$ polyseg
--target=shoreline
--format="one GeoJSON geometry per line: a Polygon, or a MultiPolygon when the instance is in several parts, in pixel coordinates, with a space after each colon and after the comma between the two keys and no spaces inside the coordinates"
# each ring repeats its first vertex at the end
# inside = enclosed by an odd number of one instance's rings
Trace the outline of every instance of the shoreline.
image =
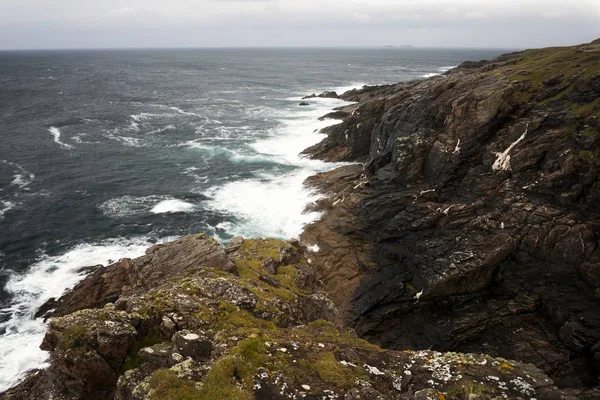
{"type": "MultiPolygon", "coordinates": [[[[600,69],[600,59],[583,45],[564,50],[581,63],[567,64],[555,48],[515,54],[420,81],[364,89],[343,95],[360,100],[345,111],[343,122],[327,128],[327,138],[313,148],[317,157],[338,161],[364,161],[315,175],[304,181],[324,196],[311,209],[325,214],[304,229],[300,241],[234,238],[226,248],[201,234],[151,248],[142,258],[122,261],[93,274],[61,300],[43,346],[53,351],[53,364],[68,369],[81,393],[119,391],[132,400],[136,390],[161,390],[156,382],[161,367],[179,385],[199,395],[209,390],[213,374],[225,374],[223,391],[257,396],[265,388],[277,393],[281,381],[296,394],[355,391],[363,395],[353,373],[358,373],[379,396],[446,396],[468,387],[480,393],[544,399],[584,399],[599,394],[595,364],[600,338],[597,226],[597,162],[599,141],[596,102],[600,86],[588,72],[600,69]],[[521,73],[538,64],[567,68],[575,86],[566,91],[563,75],[543,76],[539,84],[521,73]],[[161,331],[158,343],[129,352],[134,342],[154,329],[161,331]],[[302,363],[288,366],[293,357],[349,378],[334,380],[302,363]],[[96,381],[83,373],[100,365],[113,375],[106,381],[96,381]],[[115,354],[93,341],[101,334],[125,350],[115,354]],[[123,375],[117,370],[137,356],[143,359],[123,375]],[[431,365],[432,361],[449,375],[439,382],[431,365]],[[142,351],[153,354],[165,350],[165,357],[157,364],[142,351]],[[197,364],[209,360],[210,371],[194,372],[197,364]],[[263,370],[268,359],[275,360],[276,371],[263,370]],[[352,328],[358,337],[348,337],[338,327],[352,328]],[[248,366],[246,353],[260,361],[248,366]],[[220,370],[225,360],[236,368],[220,370]],[[558,122],[551,115],[568,115],[558,122]],[[109,320],[110,329],[98,323],[109,320]],[[479,352],[485,360],[471,358],[479,352]],[[86,328],[73,333],[74,325],[86,328]]],[[[54,390],[73,390],[59,384],[60,368],[52,368],[30,378],[22,390],[35,390],[51,381],[54,390]]]]}
{"type": "MultiPolygon", "coordinates": [[[[91,264],[100,264],[100,261],[91,261],[86,264],[76,265],[70,266],[68,271],[64,271],[63,275],[67,273],[72,269],[79,275],[75,281],[71,276],[69,285],[58,295],[55,289],[54,294],[30,311],[31,315],[36,315],[32,319],[27,316],[19,317],[19,328],[28,327],[28,333],[34,324],[36,327],[36,333],[34,338],[32,338],[35,349],[39,346],[47,330],[47,323],[42,323],[45,327],[42,332],[39,321],[42,316],[52,308],[53,301],[57,300],[70,292],[94,272],[91,269],[91,264]],[[83,275],[79,271],[86,271],[83,275]]],[[[133,247],[132,239],[119,238],[115,238],[98,243],[94,243],[76,247],[68,250],[64,254],[52,256],[52,259],[72,258],[72,253],[81,247],[80,251],[88,253],[94,248],[104,243],[121,242],[126,242],[129,247],[133,247]]],[[[28,376],[34,373],[41,367],[48,364],[49,356],[44,356],[44,362],[41,356],[37,355],[32,357],[30,362],[31,366],[26,370],[31,372],[22,372],[23,377],[13,382],[12,386],[5,388],[8,390],[18,384],[28,376]]],[[[141,256],[144,252],[158,244],[163,244],[172,242],[182,238],[170,236],[158,240],[157,243],[149,243],[141,248],[136,249],[132,255],[131,250],[124,258],[133,258],[141,256]]],[[[17,282],[13,282],[12,285],[23,286],[22,282],[27,282],[31,280],[32,271],[28,271],[17,282]]],[[[19,336],[18,340],[22,341],[18,332],[14,333],[6,332],[5,335],[19,336]]],[[[42,265],[44,260],[39,260],[32,264],[34,268],[38,265],[42,265]]],[[[103,268],[107,267],[114,264],[114,262],[108,261],[103,268]]],[[[19,363],[23,362],[21,355],[17,355],[19,363]]],[[[105,257],[115,259],[114,253],[105,257]]],[[[302,100],[299,98],[295,100],[299,103],[302,100]]],[[[93,260],[99,259],[92,255],[93,260]]],[[[305,205],[310,206],[310,202],[305,205]]],[[[98,256],[103,257],[103,253],[98,256]]],[[[97,265],[94,270],[98,269],[97,265]]],[[[305,185],[300,183],[302,187],[305,185]]]]}

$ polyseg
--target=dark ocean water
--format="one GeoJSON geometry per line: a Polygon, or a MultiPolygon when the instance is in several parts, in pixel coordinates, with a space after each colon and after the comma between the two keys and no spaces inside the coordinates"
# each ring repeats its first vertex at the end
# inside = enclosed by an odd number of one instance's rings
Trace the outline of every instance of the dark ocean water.
{"type": "Polygon", "coordinates": [[[304,224],[319,217],[315,214],[302,214],[303,208],[317,196],[301,186],[304,178],[335,166],[298,157],[298,152],[322,139],[315,130],[333,122],[319,122],[317,118],[343,101],[316,98],[309,107],[299,107],[300,96],[316,92],[415,79],[440,73],[468,59],[476,60],[498,56],[501,50],[343,49],[213,49],[209,50],[169,50],[0,52],[0,361],[0,392],[13,384],[26,369],[42,365],[47,355],[37,349],[45,328],[42,322],[31,319],[36,308],[50,297],[57,296],[81,279],[77,271],[81,267],[141,254],[148,245],[190,233],[205,232],[225,242],[234,235],[296,237],[304,224]]]}

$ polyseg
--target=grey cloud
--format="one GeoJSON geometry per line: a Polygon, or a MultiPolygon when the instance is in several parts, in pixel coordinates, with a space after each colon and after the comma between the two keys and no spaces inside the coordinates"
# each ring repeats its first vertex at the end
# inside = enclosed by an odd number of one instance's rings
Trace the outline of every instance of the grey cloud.
{"type": "Polygon", "coordinates": [[[265,0],[191,0],[172,1],[156,0],[88,0],[84,2],[71,0],[1,0],[0,5],[0,48],[161,47],[270,46],[298,46],[315,45],[338,46],[378,46],[384,44],[411,44],[425,46],[462,46],[520,48],[537,46],[570,44],[589,41],[599,34],[600,2],[584,0],[574,4],[550,0],[508,0],[493,3],[485,0],[432,1],[386,0],[305,0],[301,1],[265,0]]]}

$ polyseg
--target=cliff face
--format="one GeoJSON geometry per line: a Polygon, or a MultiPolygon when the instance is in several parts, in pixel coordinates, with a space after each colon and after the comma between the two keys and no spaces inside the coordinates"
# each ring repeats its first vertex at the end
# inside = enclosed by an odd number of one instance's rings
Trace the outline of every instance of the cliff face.
{"type": "Polygon", "coordinates": [[[21,384],[0,396],[4,399],[154,399],[158,400],[225,399],[440,399],[505,398],[572,399],[554,387],[550,379],[534,366],[485,355],[442,353],[431,351],[387,351],[358,338],[355,333],[327,321],[336,319],[336,310],[326,294],[319,291],[304,247],[293,241],[234,239],[226,249],[202,234],[150,248],[145,256],[98,269],[57,302],[42,348],[51,352],[50,368],[32,374],[21,384]]]}
{"type": "Polygon", "coordinates": [[[51,352],[50,368],[32,374],[0,399],[429,399],[597,399],[600,364],[600,257],[599,238],[600,42],[576,47],[535,50],[504,56],[491,62],[471,62],[443,76],[410,83],[366,88],[345,93],[340,97],[357,102],[328,116],[345,118],[340,124],[327,128],[328,138],[306,152],[323,159],[364,162],[310,178],[309,183],[330,195],[314,207],[327,212],[322,220],[307,227],[301,239],[312,251],[297,241],[233,239],[226,248],[200,234],[150,248],[144,257],[97,268],[70,292],[46,304],[37,315],[52,318],[41,348],[51,352]]]}
{"type": "Polygon", "coordinates": [[[364,160],[364,167],[349,167],[311,178],[311,183],[332,195],[316,207],[327,212],[324,219],[306,228],[302,238],[307,244],[318,244],[320,250],[313,257],[324,286],[340,309],[343,322],[355,328],[360,336],[392,349],[425,349],[481,352],[532,363],[544,370],[561,386],[574,387],[597,385],[600,368],[600,271],[599,224],[600,184],[597,179],[600,160],[600,46],[597,42],[581,46],[532,50],[504,56],[488,63],[468,63],[442,76],[411,83],[348,92],[341,97],[359,102],[343,110],[348,114],[341,124],[330,128],[328,139],[308,151],[323,160],[364,160]]]}

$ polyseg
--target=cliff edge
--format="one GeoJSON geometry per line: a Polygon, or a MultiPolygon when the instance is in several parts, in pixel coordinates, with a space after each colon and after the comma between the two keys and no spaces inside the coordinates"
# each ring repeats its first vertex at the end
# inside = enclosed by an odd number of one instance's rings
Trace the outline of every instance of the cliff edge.
{"type": "Polygon", "coordinates": [[[315,207],[326,212],[324,219],[306,228],[301,240],[320,249],[313,255],[321,280],[342,314],[342,323],[355,328],[359,336],[387,348],[477,352],[529,362],[546,371],[560,387],[597,386],[600,369],[600,258],[599,237],[600,187],[598,172],[600,161],[600,49],[597,42],[578,46],[532,50],[501,56],[497,60],[466,63],[446,74],[426,80],[346,92],[341,97],[358,103],[345,108],[344,122],[329,128],[327,139],[307,151],[325,160],[359,160],[364,166],[347,167],[311,178],[310,183],[331,195],[315,207]]]}
{"type": "Polygon", "coordinates": [[[235,238],[225,247],[201,233],[151,248],[140,258],[122,260],[107,267],[97,267],[75,288],[41,308],[37,316],[51,319],[41,348],[50,352],[49,368],[31,373],[19,385],[0,395],[0,399],[428,399],[432,400],[475,399],[597,399],[600,364],[600,251],[598,247],[600,110],[600,50],[596,42],[580,46],[534,50],[506,55],[492,61],[470,62],[441,76],[415,82],[363,88],[339,96],[354,102],[325,117],[344,119],[340,124],[327,128],[328,138],[305,152],[321,159],[362,162],[310,178],[308,183],[329,195],[313,207],[324,212],[324,218],[306,227],[301,241],[235,238]]]}
{"type": "Polygon", "coordinates": [[[225,248],[203,235],[196,235],[150,248],[145,256],[132,260],[127,259],[97,270],[55,303],[49,328],[41,347],[51,353],[50,367],[33,373],[16,387],[0,395],[1,399],[149,399],[153,400],[224,399],[431,399],[509,398],[570,399],[553,385],[550,379],[534,366],[485,355],[415,351],[387,351],[358,338],[355,333],[328,321],[336,320],[336,308],[325,293],[320,291],[305,248],[296,241],[288,242],[269,239],[247,240],[236,238],[225,248]]]}

